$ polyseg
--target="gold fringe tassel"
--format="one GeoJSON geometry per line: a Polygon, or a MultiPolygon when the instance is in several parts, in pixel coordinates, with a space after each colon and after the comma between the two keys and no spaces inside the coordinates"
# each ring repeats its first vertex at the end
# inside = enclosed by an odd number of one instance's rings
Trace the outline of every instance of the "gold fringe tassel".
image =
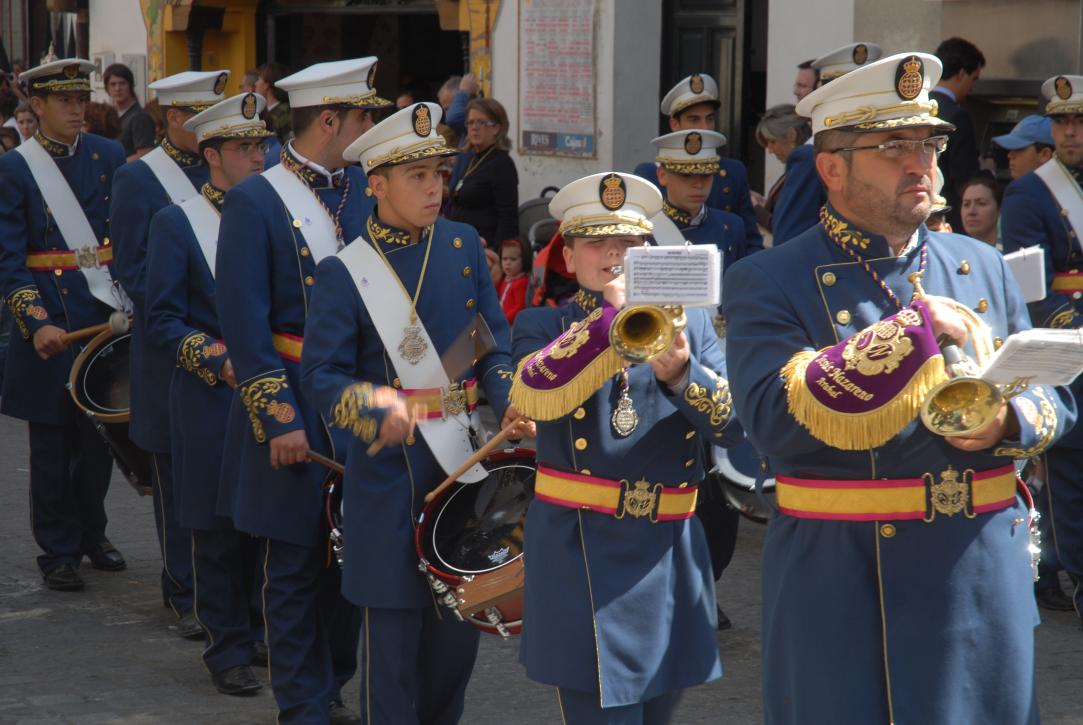
{"type": "Polygon", "coordinates": [[[510,400],[520,414],[534,420],[547,421],[558,419],[570,413],[605,384],[614,375],[624,367],[624,361],[611,347],[607,347],[568,382],[556,388],[541,390],[534,388],[524,381],[524,368],[538,353],[528,356],[519,363],[509,395],[510,400]]]}
{"type": "Polygon", "coordinates": [[[844,413],[827,407],[814,396],[806,384],[805,375],[807,367],[822,351],[804,351],[793,356],[780,372],[786,387],[788,408],[791,415],[816,438],[830,446],[843,450],[867,450],[883,445],[917,417],[926,396],[938,384],[948,378],[942,356],[938,354],[927,359],[908,383],[891,401],[866,413],[844,413]]]}

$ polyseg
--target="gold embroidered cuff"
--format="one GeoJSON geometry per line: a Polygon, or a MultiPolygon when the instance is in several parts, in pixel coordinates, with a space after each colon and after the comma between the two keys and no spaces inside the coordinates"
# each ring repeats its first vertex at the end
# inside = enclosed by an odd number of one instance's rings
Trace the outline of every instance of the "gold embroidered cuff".
{"type": "Polygon", "coordinates": [[[685,401],[701,414],[708,415],[712,426],[721,426],[729,422],[732,412],[732,398],[728,385],[722,377],[714,377],[714,389],[709,391],[707,387],[692,381],[685,390],[683,396],[685,401]]]}
{"type": "Polygon", "coordinates": [[[203,332],[192,332],[182,340],[178,353],[178,366],[189,372],[193,373],[210,386],[216,385],[219,380],[217,375],[204,365],[208,359],[218,357],[226,353],[226,346],[222,342],[209,339],[203,332]]]}
{"type": "Polygon", "coordinates": [[[375,406],[374,391],[372,384],[365,382],[357,382],[349,385],[343,390],[338,401],[333,409],[331,419],[333,425],[346,430],[366,443],[372,443],[375,439],[379,428],[377,417],[370,413],[375,406]]]}
{"type": "Polygon", "coordinates": [[[242,403],[247,410],[256,440],[260,443],[268,441],[262,418],[263,415],[268,415],[275,421],[284,425],[293,422],[297,415],[292,403],[278,400],[277,394],[290,388],[286,376],[283,371],[282,374],[270,375],[253,379],[240,386],[240,395],[242,403]]]}
{"type": "Polygon", "coordinates": [[[24,339],[29,339],[33,335],[32,326],[35,330],[42,323],[48,320],[49,316],[38,291],[36,287],[30,286],[17,290],[9,295],[6,301],[13,316],[20,333],[24,339]]]}
{"type": "Polygon", "coordinates": [[[1017,396],[1009,402],[1016,410],[1022,430],[1025,424],[1032,428],[1035,439],[1032,445],[1025,448],[1005,446],[994,449],[994,455],[1016,458],[1030,458],[1044,452],[1052,443],[1056,432],[1058,419],[1056,409],[1043,387],[1030,388],[1038,400],[1037,404],[1027,396],[1017,396]]]}

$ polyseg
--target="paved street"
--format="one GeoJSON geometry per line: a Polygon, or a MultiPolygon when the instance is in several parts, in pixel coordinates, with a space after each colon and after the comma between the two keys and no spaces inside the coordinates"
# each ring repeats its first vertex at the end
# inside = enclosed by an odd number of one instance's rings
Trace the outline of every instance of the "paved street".
{"type": "MultiPolygon", "coordinates": [[[[179,639],[169,628],[171,616],[162,606],[158,586],[159,563],[150,498],[138,498],[126,483],[116,477],[108,499],[111,539],[127,557],[129,570],[113,575],[83,567],[87,591],[71,595],[44,590],[33,559],[37,553],[28,528],[26,431],[23,423],[0,417],[0,724],[114,723],[124,725],[173,722],[182,725],[273,722],[275,710],[269,688],[246,700],[216,694],[199,660],[200,645],[179,639]]],[[[737,554],[720,587],[720,600],[736,627],[718,636],[727,675],[719,682],[694,690],[684,698],[676,723],[759,723],[758,562],[764,528],[744,523],[737,554]]],[[[554,692],[527,681],[517,661],[517,642],[485,636],[469,692],[464,723],[483,725],[559,723],[554,692]]],[[[1045,724],[1083,724],[1083,696],[1079,678],[1083,668],[1083,632],[1078,631],[1074,615],[1043,613],[1046,621],[1038,630],[1038,676],[1045,724]]],[[[348,686],[347,703],[357,707],[357,681],[348,686]]]]}

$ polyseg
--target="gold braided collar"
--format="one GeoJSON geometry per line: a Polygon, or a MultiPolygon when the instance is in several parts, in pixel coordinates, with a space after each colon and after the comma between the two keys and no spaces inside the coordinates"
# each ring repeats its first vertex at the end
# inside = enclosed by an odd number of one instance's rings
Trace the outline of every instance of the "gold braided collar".
{"type": "Polygon", "coordinates": [[[820,210],[819,221],[826,234],[837,244],[843,247],[850,245],[858,247],[863,251],[867,250],[872,240],[862,232],[850,226],[848,222],[835,215],[826,203],[820,210]]]}
{"type": "Polygon", "coordinates": [[[692,220],[692,215],[674,206],[666,200],[663,203],[663,211],[666,216],[678,224],[686,226],[690,225],[692,220]]]}
{"type": "Polygon", "coordinates": [[[292,173],[298,176],[312,189],[327,188],[344,184],[345,171],[340,169],[341,173],[328,175],[318,171],[309,166],[292,154],[289,143],[282,147],[280,154],[280,163],[292,173]]]}
{"type": "Polygon", "coordinates": [[[45,136],[39,129],[35,132],[34,137],[43,148],[54,158],[61,157],[66,157],[74,155],[77,149],[79,141],[79,137],[77,137],[76,142],[70,146],[53,140],[45,136]]]}
{"type": "Polygon", "coordinates": [[[208,181],[203,184],[199,192],[209,201],[216,211],[220,212],[224,203],[224,197],[225,193],[215,187],[208,181]]]}
{"type": "Polygon", "coordinates": [[[588,314],[598,307],[601,299],[600,293],[579,288],[572,299],[573,303],[579,307],[584,312],[588,314]]]}
{"type": "MultiPolygon", "coordinates": [[[[415,242],[407,231],[393,227],[379,220],[377,216],[378,210],[370,215],[365,226],[371,241],[394,247],[405,247],[415,242]]],[[[419,236],[419,240],[428,236],[430,227],[425,227],[419,236]]]]}
{"type": "Polygon", "coordinates": [[[167,133],[161,139],[160,145],[164,152],[179,165],[183,167],[189,167],[199,165],[201,161],[199,156],[175,146],[170,140],[167,133]]]}

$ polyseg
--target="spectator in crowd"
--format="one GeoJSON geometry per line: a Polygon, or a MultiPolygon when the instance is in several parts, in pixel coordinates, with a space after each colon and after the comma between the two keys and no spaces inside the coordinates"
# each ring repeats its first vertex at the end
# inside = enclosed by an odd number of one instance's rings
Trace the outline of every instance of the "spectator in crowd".
{"type": "Polygon", "coordinates": [[[509,324],[513,324],[518,313],[526,307],[531,267],[531,253],[528,245],[518,238],[504,240],[500,247],[500,253],[502,277],[496,286],[501,306],[509,324]]]}
{"type": "Polygon", "coordinates": [[[1052,135],[1052,123],[1050,117],[1039,115],[1032,115],[1026,117],[1017,123],[1008,134],[993,137],[991,141],[1007,151],[1010,175],[1013,180],[1033,171],[1051,159],[1054,152],[1054,143],[1052,135]]]}
{"type": "Polygon", "coordinates": [[[793,88],[793,92],[797,102],[801,100],[819,85],[819,70],[812,66],[813,60],[810,59],[801,63],[797,67],[797,73],[793,88]]]}
{"type": "Polygon", "coordinates": [[[438,100],[445,109],[444,122],[462,138],[466,135],[467,106],[470,100],[478,95],[480,86],[476,76],[471,72],[461,78],[453,76],[447,80],[438,93],[438,100]]]}
{"type": "Polygon", "coordinates": [[[259,74],[255,68],[247,71],[241,80],[239,91],[241,94],[248,93],[254,93],[259,74]]]}
{"type": "Polygon", "coordinates": [[[396,98],[395,103],[396,109],[401,109],[418,102],[411,90],[405,90],[396,98]]]}
{"type": "Polygon", "coordinates": [[[499,250],[504,240],[518,237],[518,181],[516,167],[509,154],[508,117],[503,105],[491,98],[475,98],[467,105],[467,149],[456,158],[450,181],[450,203],[447,218],[470,224],[475,227],[490,249],[499,250]]]}
{"type": "Polygon", "coordinates": [[[16,123],[14,118],[15,112],[19,104],[19,98],[10,87],[0,87],[0,125],[7,127],[13,127],[16,123]]]}
{"type": "Polygon", "coordinates": [[[437,96],[437,100],[446,115],[450,107],[456,93],[459,91],[462,77],[457,75],[453,75],[447,79],[438,91],[437,96]]]}
{"type": "MultiPolygon", "coordinates": [[[[808,119],[798,116],[793,104],[782,104],[771,107],[766,111],[756,127],[755,136],[758,143],[785,165],[793,150],[806,142],[811,135],[811,130],[808,119]]],[[[754,206],[758,223],[766,229],[771,230],[771,218],[774,206],[786,180],[785,172],[775,183],[761,203],[754,206]]]]}
{"type": "Polygon", "coordinates": [[[38,128],[38,121],[37,117],[29,106],[24,103],[19,106],[15,112],[15,117],[16,125],[22,141],[27,140],[35,134],[38,128]]]}
{"type": "Polygon", "coordinates": [[[122,121],[114,107],[106,103],[90,102],[86,106],[84,121],[84,131],[112,139],[117,139],[122,132],[122,121]]]}
{"type": "Polygon", "coordinates": [[[258,76],[255,82],[255,91],[265,98],[267,105],[261,117],[270,129],[274,131],[279,142],[284,146],[292,134],[290,107],[288,101],[288,94],[276,86],[277,82],[288,74],[284,66],[274,62],[267,62],[257,69],[258,76]]]}
{"type": "Polygon", "coordinates": [[[140,105],[134,91],[134,77],[130,69],[124,64],[115,63],[108,66],[103,73],[105,88],[119,117],[120,133],[116,136],[107,136],[120,142],[129,161],[140,157],[150,151],[155,143],[155,126],[153,120],[140,105]]]}
{"type": "Polygon", "coordinates": [[[942,42],[934,53],[943,63],[943,73],[939,83],[930,94],[930,98],[938,103],[938,117],[953,124],[957,128],[949,134],[949,143],[945,152],[940,154],[939,166],[945,177],[944,195],[952,209],[948,213],[948,220],[956,230],[961,227],[959,202],[963,185],[978,172],[980,163],[976,137],[972,119],[964,104],[975,83],[979,78],[986,61],[981,51],[973,44],[961,38],[953,37],[942,42]]]}
{"type": "Polygon", "coordinates": [[[982,173],[973,177],[963,186],[961,206],[962,227],[966,235],[1000,249],[1001,245],[999,237],[999,221],[1002,192],[995,179],[986,174],[982,173]]]}
{"type": "Polygon", "coordinates": [[[17,130],[12,127],[0,127],[0,154],[11,151],[17,147],[20,143],[19,135],[17,130]]]}

